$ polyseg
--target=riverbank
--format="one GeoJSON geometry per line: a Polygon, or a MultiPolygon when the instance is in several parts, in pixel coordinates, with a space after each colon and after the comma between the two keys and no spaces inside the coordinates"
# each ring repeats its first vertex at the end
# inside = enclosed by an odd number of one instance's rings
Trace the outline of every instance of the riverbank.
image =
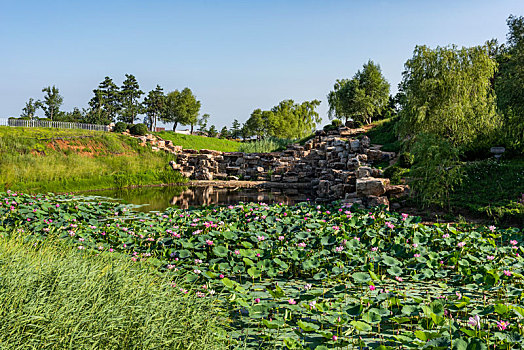
{"type": "Polygon", "coordinates": [[[168,166],[169,162],[176,159],[175,155],[163,152],[154,152],[150,146],[141,147],[138,140],[119,134],[93,131],[43,128],[22,128],[0,127],[0,188],[34,193],[45,192],[61,192],[82,191],[94,189],[122,188],[130,186],[139,186],[156,184],[179,183],[185,181],[183,177],[168,166]]]}

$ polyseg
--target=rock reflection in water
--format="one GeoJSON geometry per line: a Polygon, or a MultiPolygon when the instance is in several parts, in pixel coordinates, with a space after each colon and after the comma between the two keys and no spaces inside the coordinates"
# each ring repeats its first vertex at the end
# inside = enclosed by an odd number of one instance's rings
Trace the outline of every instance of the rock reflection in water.
{"type": "Polygon", "coordinates": [[[293,204],[297,202],[308,200],[309,196],[304,193],[300,193],[295,189],[274,190],[264,189],[257,189],[253,188],[249,189],[243,188],[234,189],[209,186],[197,187],[188,188],[179,195],[175,195],[171,200],[171,204],[180,208],[185,209],[192,207],[215,205],[236,204],[240,202],[257,202],[293,204]]]}
{"type": "Polygon", "coordinates": [[[192,187],[182,186],[169,186],[165,187],[147,187],[114,191],[100,191],[85,193],[88,195],[95,195],[109,197],[122,200],[122,202],[131,204],[144,205],[136,210],[143,211],[162,211],[171,206],[175,206],[184,209],[201,206],[237,204],[240,202],[256,202],[293,204],[309,199],[311,195],[308,191],[293,189],[273,189],[241,188],[226,188],[215,186],[196,186],[192,187]]]}

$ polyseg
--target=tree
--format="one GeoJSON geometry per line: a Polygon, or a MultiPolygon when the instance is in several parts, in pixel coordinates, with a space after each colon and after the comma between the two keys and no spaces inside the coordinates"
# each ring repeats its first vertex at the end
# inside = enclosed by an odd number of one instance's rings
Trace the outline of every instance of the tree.
{"type": "Polygon", "coordinates": [[[230,135],[228,130],[226,126],[225,126],[221,129],[220,134],[220,138],[223,139],[229,138],[230,135]]]}
{"type": "Polygon", "coordinates": [[[120,109],[119,116],[119,120],[129,124],[133,124],[138,118],[138,115],[142,113],[142,105],[139,100],[144,93],[145,92],[141,91],[138,83],[134,75],[130,74],[125,75],[126,78],[122,84],[119,95],[120,109]]]}
{"type": "Polygon", "coordinates": [[[32,98],[29,98],[28,102],[26,102],[25,106],[22,110],[22,112],[19,116],[23,118],[28,118],[32,119],[35,118],[35,114],[38,109],[42,107],[42,105],[40,101],[36,101],[32,98]]]}
{"type": "Polygon", "coordinates": [[[315,108],[320,105],[320,101],[316,100],[309,101],[305,101],[299,104],[291,100],[284,100],[271,109],[271,113],[262,115],[266,125],[267,134],[275,137],[292,139],[301,138],[310,135],[315,129],[317,124],[321,122],[321,118],[315,108]]]}
{"type": "Polygon", "coordinates": [[[168,93],[166,100],[166,107],[165,112],[162,116],[161,120],[166,123],[174,123],[173,130],[176,130],[176,128],[179,123],[183,125],[191,125],[191,133],[193,133],[193,127],[197,122],[201,104],[195,97],[190,89],[186,87],[181,91],[176,90],[172,92],[168,93]]]}
{"type": "Polygon", "coordinates": [[[499,65],[499,69],[495,79],[495,88],[497,99],[497,105],[504,117],[504,129],[506,141],[513,146],[520,147],[521,151],[524,151],[524,17],[509,16],[507,22],[509,29],[507,36],[507,44],[501,47],[495,56],[499,65]]]}
{"type": "Polygon", "coordinates": [[[216,129],[215,125],[211,125],[211,126],[208,131],[208,136],[211,137],[216,137],[218,133],[217,129],[216,129]]]}
{"type": "Polygon", "coordinates": [[[70,122],[81,122],[84,120],[84,116],[82,112],[79,108],[75,107],[74,107],[73,111],[64,113],[62,118],[61,121],[70,122]]]}
{"type": "Polygon", "coordinates": [[[236,119],[234,119],[230,132],[230,136],[234,139],[238,139],[241,135],[241,126],[238,120],[236,119]]]}
{"type": "Polygon", "coordinates": [[[432,50],[425,46],[416,46],[413,57],[406,62],[402,80],[399,87],[403,95],[400,114],[399,129],[401,136],[411,138],[421,133],[432,134],[448,139],[454,146],[464,146],[486,144],[490,136],[499,125],[500,119],[495,110],[494,95],[490,83],[495,71],[496,63],[489,55],[487,46],[480,46],[459,49],[455,46],[447,47],[438,47],[432,50]]]}
{"type": "Polygon", "coordinates": [[[364,122],[369,124],[380,115],[388,103],[389,95],[390,85],[382,74],[380,66],[371,60],[363,65],[363,69],[358,71],[351,80],[345,79],[337,80],[332,91],[327,95],[329,106],[328,115],[330,119],[337,118],[344,118],[346,122],[351,118],[356,121],[364,122]]]}
{"type": "Polygon", "coordinates": [[[252,112],[250,118],[246,122],[246,127],[250,132],[251,135],[256,135],[258,140],[262,138],[262,137],[266,136],[268,127],[268,120],[270,116],[267,112],[263,114],[264,113],[261,109],[257,109],[252,112]]]}
{"type": "Polygon", "coordinates": [[[59,94],[59,90],[54,86],[49,86],[42,89],[42,92],[45,92],[44,100],[41,105],[41,107],[44,111],[47,118],[54,120],[60,115],[60,107],[63,102],[63,97],[59,94]]]}
{"type": "Polygon", "coordinates": [[[93,90],[94,96],[89,102],[90,110],[88,118],[103,124],[108,124],[115,121],[116,116],[120,109],[120,94],[118,86],[113,81],[111,78],[106,76],[102,82],[99,85],[97,89],[93,90]]]}
{"type": "Polygon", "coordinates": [[[199,125],[198,131],[204,134],[207,133],[207,126],[210,115],[209,114],[205,114],[200,118],[198,120],[198,127],[199,125]]]}
{"type": "Polygon", "coordinates": [[[145,123],[150,130],[156,130],[156,126],[158,118],[162,116],[165,111],[166,101],[166,97],[163,92],[163,90],[158,84],[155,89],[150,91],[144,101],[145,110],[146,114],[145,123]]]}

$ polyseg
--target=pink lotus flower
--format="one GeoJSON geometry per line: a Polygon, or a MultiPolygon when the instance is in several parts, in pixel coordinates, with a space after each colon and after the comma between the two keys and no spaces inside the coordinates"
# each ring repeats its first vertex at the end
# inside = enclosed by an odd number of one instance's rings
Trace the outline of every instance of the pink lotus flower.
{"type": "Polygon", "coordinates": [[[373,291],[377,288],[373,285],[370,285],[369,288],[372,292],[373,291]]]}
{"type": "Polygon", "coordinates": [[[299,245],[298,246],[303,248],[306,247],[306,243],[302,242],[297,244],[299,245]]]}
{"type": "Polygon", "coordinates": [[[265,236],[257,236],[257,239],[260,241],[264,241],[265,240],[265,236]]]}
{"type": "Polygon", "coordinates": [[[495,256],[491,255],[489,255],[488,254],[487,259],[491,261],[495,259],[495,256]]]}
{"type": "Polygon", "coordinates": [[[449,238],[451,236],[449,234],[445,234],[441,237],[445,238],[449,238]]]}
{"type": "Polygon", "coordinates": [[[338,339],[339,338],[335,335],[333,335],[332,339],[333,341],[337,341],[338,339]]]}
{"type": "Polygon", "coordinates": [[[291,305],[295,305],[296,303],[296,301],[295,300],[291,298],[291,299],[288,300],[288,303],[291,305]]]}
{"type": "Polygon", "coordinates": [[[206,240],[206,244],[210,246],[214,244],[212,240],[206,240]]]}
{"type": "Polygon", "coordinates": [[[508,276],[508,277],[512,275],[512,272],[508,270],[505,270],[503,271],[504,275],[508,276]]]}
{"type": "Polygon", "coordinates": [[[497,321],[496,323],[498,328],[499,328],[500,331],[502,331],[506,330],[507,327],[509,327],[510,323],[505,321],[497,321]]]}
{"type": "Polygon", "coordinates": [[[494,232],[496,228],[495,226],[491,225],[487,228],[492,232],[494,232]]]}
{"type": "Polygon", "coordinates": [[[402,220],[404,221],[408,218],[409,214],[403,213],[400,215],[402,216],[402,220]]]}
{"type": "Polygon", "coordinates": [[[260,303],[261,299],[259,298],[257,298],[253,301],[255,301],[255,303],[260,303]]]}
{"type": "Polygon", "coordinates": [[[372,246],[371,251],[376,252],[378,249],[378,247],[373,247],[372,246]]]}
{"type": "Polygon", "coordinates": [[[220,274],[219,277],[221,279],[223,279],[225,276],[222,274],[220,274]]]}
{"type": "Polygon", "coordinates": [[[400,282],[404,281],[403,280],[401,277],[397,276],[396,275],[395,279],[400,282]]]}
{"type": "Polygon", "coordinates": [[[465,246],[466,243],[464,242],[460,242],[456,245],[461,248],[465,246]]]}
{"type": "Polygon", "coordinates": [[[477,315],[473,316],[475,317],[470,317],[468,323],[471,326],[475,328],[476,327],[478,327],[480,330],[480,317],[477,315]]]}
{"type": "Polygon", "coordinates": [[[511,240],[510,243],[511,245],[515,246],[519,243],[515,240],[511,240]]]}
{"type": "Polygon", "coordinates": [[[279,240],[281,241],[285,239],[285,237],[283,236],[279,236],[278,239],[279,240]]]}
{"type": "Polygon", "coordinates": [[[235,255],[239,255],[240,254],[239,250],[235,250],[234,253],[235,255]]]}
{"type": "Polygon", "coordinates": [[[422,256],[419,254],[414,254],[415,259],[416,258],[422,256]]]}
{"type": "Polygon", "coordinates": [[[393,224],[390,222],[386,221],[385,224],[388,228],[393,229],[395,228],[394,224],[393,224]]]}

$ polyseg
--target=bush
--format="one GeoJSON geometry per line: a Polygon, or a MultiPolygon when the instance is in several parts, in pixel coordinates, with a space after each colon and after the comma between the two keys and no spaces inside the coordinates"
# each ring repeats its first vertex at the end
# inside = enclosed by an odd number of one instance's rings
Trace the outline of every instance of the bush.
{"type": "Polygon", "coordinates": [[[403,176],[409,172],[409,170],[401,167],[397,165],[394,165],[389,167],[384,170],[384,177],[386,177],[390,179],[392,184],[400,184],[403,176]]]}
{"type": "Polygon", "coordinates": [[[333,119],[331,125],[333,125],[335,127],[340,127],[342,125],[342,121],[338,119],[333,119]]]}
{"type": "Polygon", "coordinates": [[[127,124],[123,122],[118,122],[117,124],[116,122],[114,129],[113,127],[113,132],[123,132],[127,130],[127,124]]]}
{"type": "Polygon", "coordinates": [[[405,152],[399,155],[398,164],[400,167],[410,169],[413,164],[414,160],[414,156],[410,153],[409,152],[405,152]]]}
{"type": "Polygon", "coordinates": [[[130,132],[132,135],[143,136],[149,133],[147,126],[145,124],[139,123],[140,124],[135,124],[130,128],[130,132]]]}

